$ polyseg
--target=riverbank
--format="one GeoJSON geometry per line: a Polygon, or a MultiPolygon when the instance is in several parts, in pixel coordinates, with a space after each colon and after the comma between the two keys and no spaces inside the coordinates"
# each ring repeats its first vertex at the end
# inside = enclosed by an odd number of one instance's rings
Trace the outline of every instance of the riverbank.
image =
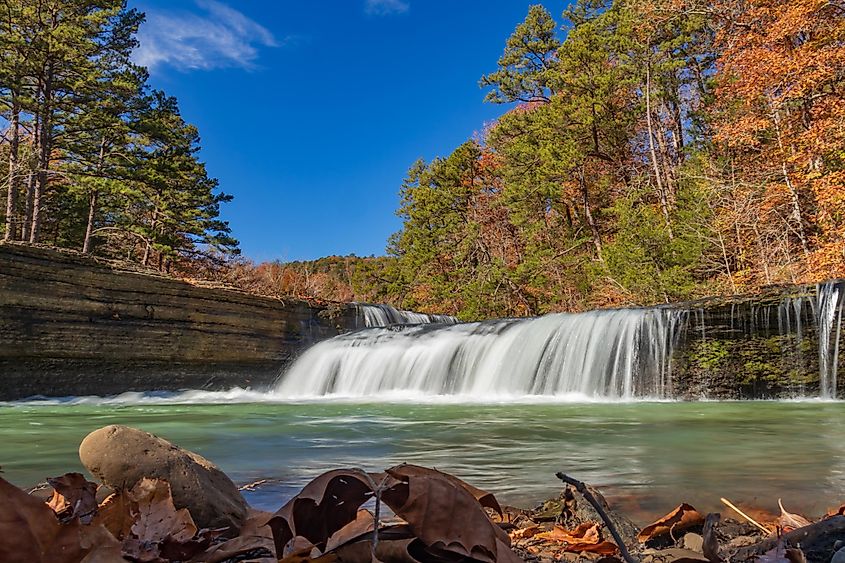
{"type": "Polygon", "coordinates": [[[209,460],[159,437],[125,426],[108,426],[89,433],[79,445],[79,456],[93,482],[75,471],[51,479],[28,494],[0,477],[0,488],[5,500],[0,509],[0,558],[4,561],[44,561],[68,563],[99,561],[212,562],[257,561],[369,563],[376,560],[392,563],[459,561],[489,563],[603,561],[607,563],[715,563],[733,561],[828,563],[841,546],[845,530],[845,508],[833,499],[833,509],[811,518],[785,510],[781,501],[779,515],[720,499],[728,514],[701,512],[683,501],[667,513],[657,512],[649,524],[638,526],[598,490],[558,472],[558,494],[532,508],[517,508],[500,503],[496,496],[450,474],[416,465],[401,464],[368,473],[352,466],[320,473],[277,510],[263,511],[248,506],[241,493],[260,485],[259,481],[239,488],[209,460]]]}

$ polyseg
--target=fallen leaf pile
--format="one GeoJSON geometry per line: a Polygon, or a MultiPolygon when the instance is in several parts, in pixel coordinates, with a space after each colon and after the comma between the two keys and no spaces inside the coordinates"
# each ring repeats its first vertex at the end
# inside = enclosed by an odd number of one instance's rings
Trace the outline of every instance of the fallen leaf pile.
{"type": "MultiPolygon", "coordinates": [[[[685,503],[641,530],[623,529],[624,550],[611,539],[624,518],[583,511],[584,499],[567,486],[563,494],[532,511],[500,506],[495,497],[447,473],[405,463],[375,474],[356,469],[338,469],[321,474],[274,514],[251,510],[241,529],[198,529],[188,509],[176,507],[167,481],[146,478],[97,502],[98,485],[73,472],[47,481],[53,493],[46,502],[21,490],[0,478],[0,563],[239,563],[455,563],[462,562],[497,563],[577,561],[604,563],[701,563],[745,562],[768,563],[828,563],[845,538],[845,506],[833,510],[815,523],[800,515],[788,512],[779,500],[780,517],[737,507],[741,517],[755,525],[701,513],[685,503]]],[[[601,495],[591,488],[608,513],[612,514],[601,495]]]]}

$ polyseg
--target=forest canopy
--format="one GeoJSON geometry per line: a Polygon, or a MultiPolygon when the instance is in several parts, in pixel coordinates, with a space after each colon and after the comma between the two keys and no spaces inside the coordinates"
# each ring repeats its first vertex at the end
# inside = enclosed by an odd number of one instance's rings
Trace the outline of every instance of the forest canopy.
{"type": "Polygon", "coordinates": [[[181,261],[218,260],[237,253],[237,241],[231,237],[229,226],[219,219],[219,206],[232,198],[218,190],[217,180],[209,177],[197,154],[200,148],[198,130],[182,119],[176,99],[150,86],[146,69],[131,62],[138,29],[145,17],[121,0],[19,0],[0,4],[0,124],[5,121],[0,156],[6,164],[0,188],[5,203],[0,210],[3,240],[46,244],[135,261],[164,270],[181,261]]]}
{"type": "Polygon", "coordinates": [[[452,314],[465,319],[530,315],[612,305],[649,304],[748,291],[768,284],[806,282],[845,276],[845,5],[815,0],[579,0],[556,19],[545,7],[535,4],[507,40],[497,67],[480,79],[488,102],[507,106],[503,117],[445,157],[413,163],[401,188],[402,230],[391,239],[387,258],[345,259],[343,268],[326,270],[324,262],[262,267],[323,281],[299,284],[307,295],[387,301],[404,308],[452,314]]]}
{"type": "Polygon", "coordinates": [[[221,279],[258,293],[391,303],[402,308],[456,315],[463,319],[531,315],[601,306],[663,303],[707,295],[747,292],[769,284],[808,282],[845,275],[845,8],[840,1],[806,0],[579,0],[557,15],[536,4],[505,42],[502,56],[479,81],[489,103],[502,105],[504,115],[446,156],[413,163],[400,189],[402,229],[389,239],[386,257],[330,257],[311,262],[254,264],[235,257],[238,245],[219,216],[219,205],[228,200],[197,158],[199,134],[180,117],[176,100],[148,86],[147,72],[130,61],[142,15],[117,0],[24,1],[5,5],[0,23],[0,104],[6,124],[0,155],[9,165],[0,192],[7,196],[2,225],[5,239],[47,243],[166,268],[173,262],[194,275],[221,279]]]}

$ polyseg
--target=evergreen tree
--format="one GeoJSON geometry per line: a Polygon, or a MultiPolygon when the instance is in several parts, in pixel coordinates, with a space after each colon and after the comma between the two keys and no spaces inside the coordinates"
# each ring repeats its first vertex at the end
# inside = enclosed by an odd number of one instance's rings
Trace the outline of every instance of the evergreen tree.
{"type": "Polygon", "coordinates": [[[487,96],[487,100],[498,103],[523,102],[548,102],[552,94],[551,86],[553,79],[556,62],[556,53],[560,45],[556,32],[557,25],[549,12],[541,5],[535,5],[530,8],[526,20],[517,27],[513,34],[507,41],[505,51],[498,63],[500,69],[481,78],[481,86],[490,86],[494,88],[487,96]]]}
{"type": "Polygon", "coordinates": [[[228,225],[219,219],[219,206],[232,198],[220,192],[197,157],[200,139],[195,128],[182,121],[175,99],[149,89],[147,72],[130,61],[143,15],[126,7],[125,0],[26,0],[6,4],[0,18],[0,106],[10,125],[2,148],[9,172],[3,185],[5,189],[4,238],[74,247],[111,256],[128,256],[166,269],[173,261],[238,253],[228,225]]]}

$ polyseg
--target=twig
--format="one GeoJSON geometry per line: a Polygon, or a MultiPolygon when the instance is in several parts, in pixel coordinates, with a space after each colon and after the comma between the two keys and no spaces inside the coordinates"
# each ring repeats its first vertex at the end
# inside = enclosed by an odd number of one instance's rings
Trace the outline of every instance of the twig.
{"type": "Polygon", "coordinates": [[[559,472],[555,475],[563,482],[573,486],[593,507],[598,513],[602,519],[616,542],[622,556],[627,563],[640,563],[628,551],[625,543],[613,524],[609,516],[601,505],[595,498],[584,483],[568,476],[561,472],[559,472]]]}
{"type": "Polygon", "coordinates": [[[257,487],[266,483],[270,480],[267,479],[261,479],[238,487],[238,491],[246,491],[253,492],[257,487]]]}
{"type": "Polygon", "coordinates": [[[378,535],[380,520],[380,507],[381,501],[380,501],[382,490],[387,481],[389,476],[385,475],[381,482],[375,490],[375,501],[374,518],[373,516],[374,524],[373,537],[371,555],[371,559],[373,563],[379,561],[376,556],[378,541],[378,535]]]}
{"type": "Polygon", "coordinates": [[[721,502],[733,510],[748,521],[750,523],[757,527],[767,535],[771,535],[772,531],[761,524],[745,513],[724,497],[720,498],[721,502]]]}
{"type": "Polygon", "coordinates": [[[378,544],[378,537],[380,513],[380,500],[383,487],[387,482],[390,476],[386,474],[380,483],[377,486],[369,473],[359,468],[354,469],[362,475],[366,480],[375,496],[375,507],[373,517],[373,533],[371,545],[371,561],[374,563],[379,561],[376,556],[376,552],[378,544]]]}
{"type": "Polygon", "coordinates": [[[32,495],[34,493],[38,491],[50,489],[51,487],[47,482],[43,482],[36,485],[28,491],[28,494],[32,495]]]}

